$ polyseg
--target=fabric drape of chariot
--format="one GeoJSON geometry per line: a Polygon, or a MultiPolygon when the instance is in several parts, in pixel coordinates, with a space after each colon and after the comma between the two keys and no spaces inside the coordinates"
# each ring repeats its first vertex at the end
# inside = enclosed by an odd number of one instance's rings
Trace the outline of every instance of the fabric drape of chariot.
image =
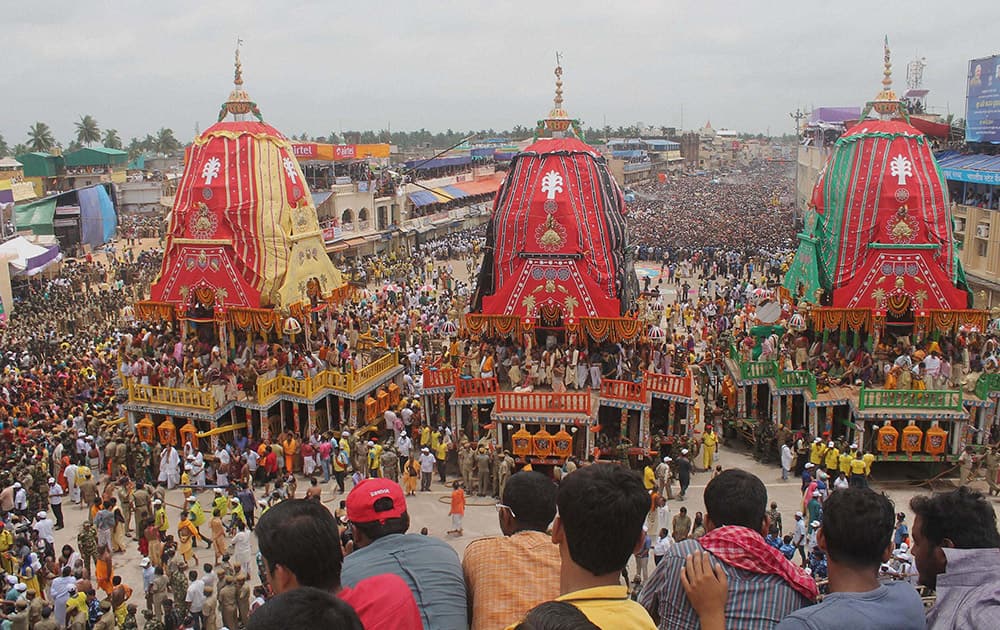
{"type": "Polygon", "coordinates": [[[817,220],[816,235],[819,240],[819,277],[827,291],[849,284],[856,273],[863,273],[867,246],[899,207],[900,203],[888,204],[883,191],[895,189],[895,184],[883,181],[894,177],[889,166],[889,158],[901,154],[913,165],[913,173],[907,186],[913,193],[907,203],[910,215],[916,218],[921,232],[926,234],[926,242],[937,243],[939,247],[934,259],[957,286],[964,286],[964,276],[954,248],[946,186],[924,136],[907,125],[892,122],[866,121],[846,133],[838,140],[823,177],[818,184],[822,186],[822,212],[817,220]],[[882,125],[893,132],[869,131],[868,127],[878,130],[882,125]]]}
{"type": "Polygon", "coordinates": [[[550,171],[555,170],[565,177],[563,199],[568,200],[567,209],[557,213],[568,233],[567,242],[577,245],[578,251],[564,253],[583,254],[581,271],[593,278],[606,296],[621,300],[623,313],[637,296],[638,282],[626,256],[627,236],[623,196],[607,169],[604,159],[583,151],[556,151],[551,153],[524,152],[515,156],[511,169],[495,199],[493,214],[487,229],[487,256],[479,274],[479,286],[474,303],[474,310],[482,310],[482,297],[494,294],[500,285],[516,277],[522,251],[535,252],[539,249],[534,243],[534,227],[541,219],[532,211],[534,206],[541,208],[541,179],[550,171]]]}

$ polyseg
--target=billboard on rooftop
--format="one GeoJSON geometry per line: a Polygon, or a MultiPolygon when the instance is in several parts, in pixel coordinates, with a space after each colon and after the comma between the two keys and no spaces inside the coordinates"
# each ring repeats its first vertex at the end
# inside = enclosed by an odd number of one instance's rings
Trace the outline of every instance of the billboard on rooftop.
{"type": "Polygon", "coordinates": [[[965,137],[967,142],[1000,144],[1000,55],[970,60],[967,83],[967,103],[965,137]]]}

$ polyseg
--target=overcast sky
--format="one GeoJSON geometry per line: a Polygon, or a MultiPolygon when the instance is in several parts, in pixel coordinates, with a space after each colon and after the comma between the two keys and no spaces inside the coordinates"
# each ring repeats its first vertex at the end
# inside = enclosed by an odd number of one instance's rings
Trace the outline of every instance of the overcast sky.
{"type": "Polygon", "coordinates": [[[966,0],[949,5],[938,2],[843,2],[678,0],[448,1],[356,1],[118,2],[20,2],[4,10],[4,92],[0,109],[0,132],[11,145],[25,140],[27,127],[36,120],[47,122],[64,144],[74,135],[73,124],[83,113],[95,116],[103,129],[115,127],[124,141],[166,125],[184,142],[213,122],[231,87],[234,41],[241,36],[246,86],[268,121],[287,134],[320,134],[349,129],[506,129],[518,124],[530,127],[552,107],[554,51],[564,53],[565,108],[588,126],[650,124],[696,128],[710,119],[714,127],[778,134],[794,130],[789,113],[799,107],[861,105],[880,88],[882,35],[890,36],[897,92],[905,91],[905,65],[919,55],[927,58],[924,82],[932,109],[963,116],[968,59],[1000,53],[995,27],[1000,21],[1000,1],[966,0]]]}

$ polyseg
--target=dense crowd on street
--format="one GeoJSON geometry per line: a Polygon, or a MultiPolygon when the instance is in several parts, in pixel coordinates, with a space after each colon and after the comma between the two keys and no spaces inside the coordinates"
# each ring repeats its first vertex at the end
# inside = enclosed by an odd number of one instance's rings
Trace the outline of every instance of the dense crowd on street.
{"type": "MultiPolygon", "coordinates": [[[[57,276],[16,287],[16,311],[3,328],[0,361],[0,578],[7,582],[2,623],[13,630],[356,628],[382,629],[717,628],[1000,628],[997,573],[1000,545],[993,505],[968,482],[984,472],[992,497],[1000,461],[996,446],[960,459],[960,488],[951,492],[918,496],[906,507],[869,488],[873,444],[785,431],[775,438],[783,477],[800,476],[803,503],[787,527],[761,478],[715,464],[721,437],[708,428],[694,444],[640,463],[638,471],[602,460],[602,451],[569,460],[550,475],[519,465],[487,436],[468,435],[437,422],[418,396],[423,367],[453,365],[467,378],[496,376],[502,387],[519,391],[599,389],[603,379],[639,380],[644,373],[695,374],[709,410],[734,407],[732,380],[714,378],[733,345],[744,358],[778,361],[782,369],[811,369],[822,387],[867,385],[932,390],[966,384],[997,365],[995,340],[973,331],[942,339],[886,339],[873,347],[782,330],[757,331],[749,312],[770,300],[793,244],[787,179],[767,168],[717,177],[679,176],[638,189],[639,199],[629,210],[637,257],[662,271],[643,285],[642,315],[663,337],[636,343],[573,344],[552,334],[525,340],[473,343],[451,333],[469,304],[482,247],[482,230],[460,232],[410,248],[363,257],[344,266],[359,289],[332,312],[315,314],[299,337],[234,334],[233,344],[219,344],[207,333],[137,320],[132,306],[158,274],[162,254],[122,244],[103,261],[88,257],[65,264],[57,276]],[[254,396],[259,382],[280,375],[306,379],[324,370],[359,371],[387,351],[397,351],[404,369],[402,395],[376,430],[329,425],[304,437],[282,424],[252,437],[244,429],[202,438],[198,448],[177,438],[141,440],[120,409],[127,383],[211,391],[220,403],[254,396]],[[408,504],[424,493],[444,495],[453,536],[463,536],[463,516],[474,495],[495,501],[500,535],[472,541],[461,556],[443,539],[412,531],[408,504]],[[690,515],[684,502],[694,472],[708,477],[703,492],[705,511],[690,515]],[[116,557],[141,556],[142,583],[116,575],[116,557]],[[927,611],[918,586],[937,600],[927,611]]],[[[981,442],[1000,442],[996,428],[981,442]]]]}

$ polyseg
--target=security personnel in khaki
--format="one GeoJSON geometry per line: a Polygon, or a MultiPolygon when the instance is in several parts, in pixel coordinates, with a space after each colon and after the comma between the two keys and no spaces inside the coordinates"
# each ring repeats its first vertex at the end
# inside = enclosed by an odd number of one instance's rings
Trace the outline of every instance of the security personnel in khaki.
{"type": "Polygon", "coordinates": [[[101,615],[97,622],[93,625],[92,630],[116,630],[117,624],[110,600],[104,599],[100,604],[101,615]]]}
{"type": "Polygon", "coordinates": [[[7,616],[7,620],[9,621],[11,630],[29,630],[29,619],[28,602],[23,599],[18,599],[15,605],[15,611],[7,616]]]}
{"type": "Polygon", "coordinates": [[[203,621],[203,630],[219,630],[218,619],[218,601],[215,595],[215,588],[207,584],[203,591],[205,598],[202,609],[203,621]]]}
{"type": "Polygon", "coordinates": [[[218,594],[218,604],[221,611],[223,626],[230,629],[237,628],[238,618],[237,598],[238,592],[235,582],[235,578],[231,575],[227,575],[223,585],[218,594]]]}
{"type": "Polygon", "coordinates": [[[249,610],[251,597],[251,588],[249,582],[248,577],[245,573],[239,572],[236,577],[237,593],[237,610],[240,623],[243,627],[247,626],[250,614],[249,610]]]}

